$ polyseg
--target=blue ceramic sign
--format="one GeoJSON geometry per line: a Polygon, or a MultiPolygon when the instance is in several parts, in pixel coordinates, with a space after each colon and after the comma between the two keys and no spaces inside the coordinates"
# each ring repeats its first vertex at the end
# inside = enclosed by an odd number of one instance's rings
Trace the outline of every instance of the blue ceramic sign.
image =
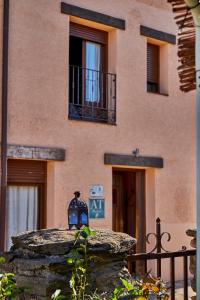
{"type": "Polygon", "coordinates": [[[101,218],[105,218],[105,199],[89,199],[89,217],[95,219],[101,218]]]}
{"type": "Polygon", "coordinates": [[[92,198],[97,198],[95,197],[99,198],[103,198],[104,196],[104,190],[103,185],[98,184],[96,185],[92,185],[90,188],[90,192],[89,190],[90,194],[91,199],[92,198]]]}

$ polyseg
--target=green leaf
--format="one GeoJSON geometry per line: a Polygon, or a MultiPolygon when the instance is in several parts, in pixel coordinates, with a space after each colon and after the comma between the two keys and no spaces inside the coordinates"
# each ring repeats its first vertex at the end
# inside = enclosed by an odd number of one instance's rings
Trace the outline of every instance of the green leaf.
{"type": "Polygon", "coordinates": [[[80,231],[76,231],[74,235],[76,239],[78,239],[80,235],[80,231]]]}
{"type": "Polygon", "coordinates": [[[91,235],[91,231],[89,227],[88,226],[84,226],[84,227],[81,231],[81,236],[85,238],[89,237],[91,235]]]}
{"type": "Polygon", "coordinates": [[[118,287],[114,289],[113,293],[114,295],[118,295],[120,292],[124,290],[124,288],[120,287],[118,287]]]}
{"type": "Polygon", "coordinates": [[[134,286],[125,279],[121,278],[120,279],[122,282],[125,288],[129,291],[133,290],[134,288],[134,286]]]}
{"type": "Polygon", "coordinates": [[[80,236],[81,234],[81,238],[82,237],[86,240],[88,238],[88,234],[84,231],[81,231],[80,236]]]}
{"type": "Polygon", "coordinates": [[[68,298],[63,295],[59,295],[56,300],[70,300],[68,298]]]}
{"type": "Polygon", "coordinates": [[[0,257],[0,263],[5,263],[6,261],[4,257],[0,257]]]}
{"type": "Polygon", "coordinates": [[[58,291],[57,289],[51,297],[52,300],[66,300],[69,298],[65,297],[67,296],[61,295],[61,291],[59,288],[58,291]]]}
{"type": "Polygon", "coordinates": [[[82,259],[76,259],[75,264],[76,262],[76,266],[82,266],[84,262],[84,260],[82,259]]]}
{"type": "Polygon", "coordinates": [[[83,232],[88,235],[87,236],[87,237],[91,236],[95,236],[96,235],[96,231],[91,230],[90,227],[86,226],[84,226],[84,228],[80,231],[83,232]]]}
{"type": "Polygon", "coordinates": [[[75,279],[73,273],[72,276],[69,282],[70,283],[70,287],[73,288],[74,288],[75,284],[75,279]]]}
{"type": "Polygon", "coordinates": [[[82,256],[80,253],[79,249],[77,248],[73,249],[70,251],[70,257],[68,258],[72,258],[75,264],[75,260],[81,258],[82,256]]]}
{"type": "Polygon", "coordinates": [[[59,295],[60,295],[61,291],[60,289],[59,289],[55,291],[51,297],[51,299],[56,300],[59,295]]]}
{"type": "Polygon", "coordinates": [[[67,258],[67,263],[69,264],[73,264],[74,263],[74,259],[72,258],[67,258]]]}
{"type": "Polygon", "coordinates": [[[78,266],[78,271],[79,269],[82,273],[86,273],[86,269],[80,266],[79,268],[78,266]]]}
{"type": "Polygon", "coordinates": [[[10,279],[14,278],[16,276],[12,273],[6,273],[6,276],[10,279]]]}

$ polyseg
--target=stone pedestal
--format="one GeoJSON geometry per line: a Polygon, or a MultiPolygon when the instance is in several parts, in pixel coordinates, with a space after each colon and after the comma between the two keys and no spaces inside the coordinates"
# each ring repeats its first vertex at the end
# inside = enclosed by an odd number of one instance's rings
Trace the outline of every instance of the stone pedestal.
{"type": "MultiPolygon", "coordinates": [[[[28,300],[33,299],[50,299],[53,292],[58,288],[64,291],[69,290],[69,281],[71,274],[71,269],[66,263],[66,259],[72,256],[71,251],[74,246],[74,231],[69,231],[62,229],[48,229],[22,234],[13,238],[13,246],[10,252],[5,254],[6,259],[6,263],[0,266],[0,271],[11,271],[15,273],[18,285],[26,288],[23,298],[28,300]]],[[[126,256],[128,252],[135,244],[136,240],[124,233],[118,233],[108,230],[96,230],[97,234],[89,239],[89,255],[96,257],[95,261],[91,264],[88,274],[90,284],[89,288],[93,290],[97,289],[100,292],[106,292],[110,293],[114,288],[120,284],[120,277],[125,277],[129,279],[130,275],[127,269],[126,256]]]]}
{"type": "MultiPolygon", "coordinates": [[[[191,285],[192,289],[196,292],[196,256],[191,256],[190,259],[190,266],[189,266],[191,274],[193,275],[193,279],[191,281],[191,285]]],[[[193,239],[191,241],[190,243],[191,247],[196,248],[196,229],[190,229],[186,231],[186,234],[193,239]]],[[[193,297],[193,300],[197,299],[195,298],[197,297],[193,297]]]]}

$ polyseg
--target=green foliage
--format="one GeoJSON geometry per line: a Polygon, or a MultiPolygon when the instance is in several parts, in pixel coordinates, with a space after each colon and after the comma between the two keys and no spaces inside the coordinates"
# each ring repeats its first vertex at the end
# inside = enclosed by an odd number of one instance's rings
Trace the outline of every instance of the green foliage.
{"type": "Polygon", "coordinates": [[[70,279],[69,284],[71,290],[71,294],[69,298],[66,296],[61,294],[61,290],[56,290],[54,294],[52,295],[51,299],[54,300],[103,300],[96,293],[89,295],[85,292],[88,285],[87,274],[88,268],[90,263],[95,257],[88,257],[88,238],[95,235],[97,233],[91,230],[87,225],[83,228],[75,233],[75,240],[74,247],[71,252],[71,257],[67,258],[67,264],[72,267],[72,274],[70,279]]]}
{"type": "Polygon", "coordinates": [[[123,286],[115,288],[111,300],[131,300],[133,299],[144,300],[149,298],[149,296],[154,296],[153,300],[154,299],[160,299],[167,300],[170,298],[167,294],[167,290],[166,285],[161,279],[157,278],[153,278],[152,276],[148,276],[143,278],[137,277],[133,280],[130,282],[122,278],[121,277],[122,285],[123,286]]]}
{"type": "MultiPolygon", "coordinates": [[[[12,299],[13,299],[22,292],[22,289],[17,287],[15,276],[13,273],[0,273],[0,300],[6,300],[7,298],[12,299]]],[[[6,260],[2,257],[0,257],[0,263],[4,263],[5,261],[6,260]]]]}
{"type": "Polygon", "coordinates": [[[0,263],[5,263],[5,258],[4,257],[0,257],[0,263]]]}
{"type": "Polygon", "coordinates": [[[89,226],[85,226],[82,230],[77,231],[75,235],[76,239],[74,244],[79,244],[78,248],[75,248],[73,252],[73,257],[70,259],[68,259],[68,263],[73,265],[73,272],[70,281],[70,287],[72,291],[72,300],[79,300],[86,299],[86,288],[88,284],[87,281],[87,272],[90,261],[90,257],[88,255],[88,239],[90,236],[94,236],[96,234],[95,232],[90,230],[89,226]]]}

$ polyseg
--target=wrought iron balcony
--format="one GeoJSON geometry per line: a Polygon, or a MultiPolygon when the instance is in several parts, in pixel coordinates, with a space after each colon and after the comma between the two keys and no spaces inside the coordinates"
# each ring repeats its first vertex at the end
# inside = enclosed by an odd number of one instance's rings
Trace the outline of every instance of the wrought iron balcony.
{"type": "Polygon", "coordinates": [[[84,120],[100,122],[112,124],[116,124],[116,75],[114,74],[88,69],[77,66],[70,65],[69,68],[69,118],[72,119],[84,120]]]}

